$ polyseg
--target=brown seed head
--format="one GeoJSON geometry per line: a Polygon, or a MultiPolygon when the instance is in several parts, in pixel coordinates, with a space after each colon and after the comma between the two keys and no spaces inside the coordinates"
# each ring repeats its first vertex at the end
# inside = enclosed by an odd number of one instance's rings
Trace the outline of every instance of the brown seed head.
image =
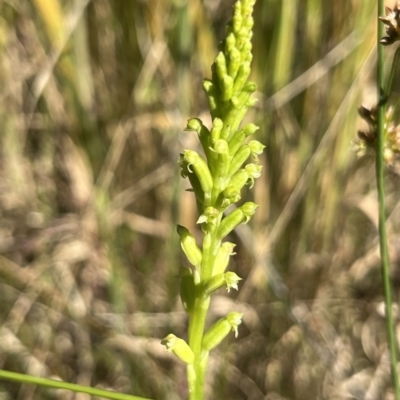
{"type": "Polygon", "coordinates": [[[396,3],[393,9],[389,8],[390,7],[385,7],[386,15],[387,16],[378,18],[385,24],[386,34],[387,36],[383,37],[380,41],[381,44],[386,46],[392,44],[400,39],[400,1],[396,1],[396,3]]]}

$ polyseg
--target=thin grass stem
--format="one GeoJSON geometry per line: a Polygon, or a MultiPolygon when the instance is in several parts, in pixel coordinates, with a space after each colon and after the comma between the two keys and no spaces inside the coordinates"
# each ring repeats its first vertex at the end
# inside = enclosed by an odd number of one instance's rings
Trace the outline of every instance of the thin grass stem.
{"type": "MultiPolygon", "coordinates": [[[[377,142],[376,173],[379,208],[379,230],[380,248],[382,268],[382,275],[384,292],[386,311],[386,324],[389,346],[391,371],[396,400],[400,400],[400,388],[397,370],[397,365],[398,353],[392,309],[392,293],[389,272],[389,259],[386,232],[385,197],[384,182],[384,160],[383,156],[384,140],[385,95],[390,94],[384,92],[384,59],[383,46],[379,43],[383,35],[383,24],[378,20],[378,35],[377,40],[378,54],[377,77],[378,90],[377,131],[377,142]]],[[[384,4],[383,0],[378,0],[378,15],[384,15],[384,4]]],[[[388,88],[390,88],[393,81],[393,66],[389,82],[388,88]]]]}
{"type": "Polygon", "coordinates": [[[74,392],[85,393],[90,395],[97,396],[108,399],[121,400],[151,400],[149,399],[130,395],[101,389],[84,386],[51,379],[44,378],[13,372],[2,370],[0,370],[0,379],[4,379],[17,382],[34,384],[40,386],[57,389],[62,389],[69,390],[74,392]]]}

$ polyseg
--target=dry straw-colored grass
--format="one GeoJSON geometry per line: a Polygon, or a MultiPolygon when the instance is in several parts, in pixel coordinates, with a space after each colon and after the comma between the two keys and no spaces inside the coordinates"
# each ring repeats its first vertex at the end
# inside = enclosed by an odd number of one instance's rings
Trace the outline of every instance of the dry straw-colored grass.
{"type": "MultiPolygon", "coordinates": [[[[180,222],[194,229],[197,217],[192,195],[185,190],[176,162],[182,147],[197,147],[195,136],[182,132],[188,117],[200,116],[208,121],[205,97],[201,90],[201,79],[208,74],[231,9],[232,0],[167,0],[127,1],[3,0],[0,8],[0,368],[46,376],[160,399],[185,399],[184,367],[163,350],[159,342],[168,332],[185,335],[187,321],[179,300],[177,269],[183,261],[174,227],[180,222]]],[[[383,313],[376,222],[376,196],[372,160],[358,160],[350,145],[358,128],[357,106],[374,103],[374,69],[375,11],[371,0],[258,0],[255,16],[253,79],[257,82],[259,103],[247,118],[261,126],[258,138],[266,144],[263,175],[252,194],[260,207],[252,224],[237,231],[238,253],[232,267],[244,280],[238,295],[221,292],[213,301],[210,322],[233,308],[246,312],[238,340],[228,340],[212,355],[207,384],[208,398],[240,400],[391,399],[383,313]]],[[[398,176],[388,175],[389,233],[394,284],[398,291],[400,250],[399,231],[398,176]]],[[[43,389],[1,381],[1,400],[60,399],[89,399],[88,395],[43,389]]]]}

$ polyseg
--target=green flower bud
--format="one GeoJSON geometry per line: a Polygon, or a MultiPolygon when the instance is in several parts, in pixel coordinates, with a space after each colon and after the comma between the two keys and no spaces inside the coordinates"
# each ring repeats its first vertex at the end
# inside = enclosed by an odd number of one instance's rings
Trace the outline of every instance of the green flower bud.
{"type": "Polygon", "coordinates": [[[233,252],[233,250],[236,245],[236,244],[229,242],[224,242],[221,246],[218,253],[216,258],[214,264],[213,274],[217,275],[220,274],[224,273],[224,272],[228,265],[229,264],[230,256],[237,254],[233,252]]]}
{"type": "Polygon", "coordinates": [[[210,80],[208,79],[204,79],[203,82],[203,90],[208,94],[215,91],[214,83],[210,80]]]}
{"type": "Polygon", "coordinates": [[[247,61],[251,61],[253,57],[252,52],[252,44],[250,40],[252,36],[252,32],[250,32],[247,38],[244,43],[242,48],[242,52],[245,56],[247,61]]]}
{"type": "Polygon", "coordinates": [[[235,331],[235,337],[237,337],[238,331],[238,326],[240,325],[243,314],[235,312],[230,312],[227,317],[221,319],[211,326],[209,330],[205,334],[203,338],[202,345],[203,351],[210,351],[216,347],[229,333],[231,331],[235,331]]]}
{"type": "Polygon", "coordinates": [[[241,29],[242,23],[241,6],[240,2],[236,2],[234,6],[234,13],[232,21],[233,32],[238,33],[241,29]]]}
{"type": "Polygon", "coordinates": [[[233,98],[231,98],[228,110],[224,117],[224,125],[221,134],[221,138],[228,141],[231,136],[231,132],[235,132],[236,130],[237,129],[233,129],[233,124],[235,120],[238,113],[238,110],[233,106],[232,101],[233,98]]]}
{"type": "Polygon", "coordinates": [[[188,164],[185,159],[184,154],[181,153],[179,157],[178,164],[181,168],[181,174],[182,178],[187,178],[191,171],[189,171],[188,164]]]}
{"type": "Polygon", "coordinates": [[[218,108],[219,100],[219,94],[218,90],[215,86],[211,80],[205,79],[203,81],[203,88],[207,96],[208,104],[209,104],[210,112],[213,118],[217,117],[219,114],[219,106],[218,108]]]}
{"type": "Polygon", "coordinates": [[[229,150],[231,157],[235,155],[236,151],[237,152],[241,145],[243,145],[244,142],[246,138],[245,132],[242,128],[241,130],[235,133],[234,134],[232,138],[229,142],[229,150]]]}
{"type": "Polygon", "coordinates": [[[254,25],[254,19],[251,17],[247,17],[249,18],[246,18],[243,24],[246,29],[251,33],[252,33],[252,29],[254,25]]]}
{"type": "MultiPolygon", "coordinates": [[[[239,38],[239,42],[242,41],[245,43],[249,40],[249,32],[243,24],[243,18],[242,20],[242,26],[237,33],[237,37],[239,38]]],[[[243,49],[242,45],[241,48],[243,49]]]]}
{"type": "Polygon", "coordinates": [[[238,202],[241,198],[241,194],[237,187],[233,186],[228,186],[221,194],[218,199],[217,206],[219,209],[224,210],[229,206],[234,203],[238,202]]]}
{"type": "Polygon", "coordinates": [[[207,232],[213,232],[218,224],[220,213],[216,208],[210,206],[205,209],[203,214],[201,215],[197,221],[197,224],[205,224],[204,230],[207,232]]]}
{"type": "MultiPolygon", "coordinates": [[[[238,96],[233,96],[231,99],[231,103],[234,109],[236,109],[232,111],[236,111],[236,115],[238,114],[238,110],[242,108],[247,100],[247,98],[243,101],[242,102],[238,96]]],[[[233,117],[232,118],[233,120],[233,117]]]]}
{"type": "Polygon", "coordinates": [[[190,165],[186,159],[184,154],[180,154],[179,157],[178,163],[181,168],[182,168],[181,173],[182,178],[189,178],[190,184],[191,184],[196,196],[197,206],[200,209],[202,209],[201,205],[203,204],[204,196],[204,192],[200,184],[199,178],[193,172],[190,168],[190,165]],[[198,203],[200,202],[201,204],[198,203]]]}
{"type": "Polygon", "coordinates": [[[184,150],[184,159],[187,163],[189,172],[192,165],[194,170],[198,178],[201,186],[206,196],[211,192],[213,185],[213,180],[207,164],[205,160],[197,153],[191,150],[184,150]]]}
{"type": "Polygon", "coordinates": [[[241,323],[242,321],[241,319],[244,313],[232,312],[228,314],[226,318],[232,329],[235,333],[235,337],[239,336],[238,335],[238,327],[241,323]]]}
{"type": "Polygon", "coordinates": [[[221,83],[221,88],[222,96],[222,100],[226,102],[232,97],[233,91],[233,79],[228,75],[226,75],[222,78],[221,83]]]}
{"type": "Polygon", "coordinates": [[[193,235],[191,235],[188,229],[182,226],[178,225],[177,227],[177,231],[180,237],[181,245],[182,249],[187,257],[190,263],[198,269],[202,268],[201,267],[202,259],[202,252],[198,246],[197,247],[196,241],[193,235]]]}
{"type": "Polygon", "coordinates": [[[259,128],[255,125],[251,123],[248,123],[240,130],[235,133],[234,134],[232,138],[229,142],[229,151],[231,156],[234,155],[243,143],[247,136],[249,136],[255,133],[259,128]]]}
{"type": "Polygon", "coordinates": [[[228,175],[231,176],[235,174],[243,165],[250,155],[251,151],[248,145],[243,145],[236,153],[232,159],[230,163],[230,165],[228,175]]]}
{"type": "Polygon", "coordinates": [[[210,133],[208,129],[204,125],[200,119],[196,118],[193,118],[188,120],[187,126],[184,131],[193,131],[197,132],[200,141],[205,152],[208,158],[209,154],[210,138],[210,133]]]}
{"type": "Polygon", "coordinates": [[[187,123],[187,128],[186,126],[185,131],[195,131],[198,133],[200,132],[204,125],[203,125],[202,121],[198,118],[190,118],[187,123]]]}
{"type": "Polygon", "coordinates": [[[222,131],[223,125],[223,121],[219,118],[215,118],[213,121],[213,126],[211,130],[211,144],[215,144],[216,141],[220,139],[221,129],[222,131]]]}
{"type": "Polygon", "coordinates": [[[224,274],[218,274],[208,279],[204,282],[203,289],[203,295],[206,297],[210,296],[210,294],[219,289],[225,285],[225,281],[224,274]]]}
{"type": "Polygon", "coordinates": [[[229,33],[231,34],[228,34],[225,40],[226,46],[226,48],[229,54],[230,53],[233,51],[234,48],[236,51],[235,45],[236,41],[235,36],[233,33],[229,33]]]}
{"type": "Polygon", "coordinates": [[[229,271],[224,274],[225,284],[226,282],[227,292],[229,293],[231,288],[238,290],[238,282],[243,279],[241,278],[235,273],[231,271],[229,271]]]}
{"type": "Polygon", "coordinates": [[[252,123],[247,123],[243,128],[243,130],[247,136],[253,135],[259,128],[259,127],[252,123]]]}
{"type": "Polygon", "coordinates": [[[237,208],[228,215],[222,220],[218,230],[218,238],[221,240],[225,237],[231,232],[241,223],[245,220],[245,216],[241,208],[237,208]]]}
{"type": "Polygon", "coordinates": [[[181,174],[182,178],[189,178],[190,184],[192,185],[192,189],[187,190],[195,193],[197,208],[199,211],[203,211],[204,197],[204,192],[201,187],[199,179],[196,174],[193,174],[192,171],[189,171],[189,166],[185,159],[185,156],[182,154],[180,154],[178,164],[182,169],[181,174]]]}
{"type": "Polygon", "coordinates": [[[259,155],[262,154],[263,150],[266,147],[262,143],[256,140],[253,140],[248,143],[251,153],[255,155],[259,155]]]}
{"type": "Polygon", "coordinates": [[[256,203],[252,202],[246,202],[239,208],[242,210],[245,217],[245,222],[243,223],[247,223],[255,213],[255,212],[258,207],[258,206],[256,203]]]}
{"type": "Polygon", "coordinates": [[[258,99],[250,97],[249,98],[246,102],[245,105],[247,108],[250,108],[254,106],[258,101],[258,99]]]}
{"type": "Polygon", "coordinates": [[[254,214],[258,206],[258,205],[252,202],[245,202],[242,206],[238,208],[233,211],[222,220],[220,225],[218,229],[218,237],[221,241],[225,237],[236,228],[239,224],[248,222],[254,214]]]}
{"type": "MultiPolygon", "coordinates": [[[[233,115],[229,122],[231,123],[230,133],[236,132],[247,110],[250,106],[254,105],[257,100],[251,98],[251,94],[255,91],[256,87],[254,83],[250,82],[245,85],[242,91],[237,97],[233,96],[231,99],[232,106],[233,104],[236,109],[233,115]]],[[[230,135],[228,141],[231,137],[230,135]]]]}
{"type": "Polygon", "coordinates": [[[257,90],[257,86],[254,82],[250,81],[243,86],[243,92],[247,93],[252,94],[257,90]]]}
{"type": "Polygon", "coordinates": [[[205,296],[209,296],[215,291],[225,286],[229,294],[231,288],[238,290],[238,283],[241,279],[236,273],[229,271],[229,272],[218,274],[213,276],[205,281],[203,288],[203,292],[205,296]]]}
{"type": "Polygon", "coordinates": [[[251,182],[250,187],[251,189],[254,185],[254,180],[260,177],[261,175],[262,166],[255,164],[251,163],[246,165],[245,170],[247,173],[251,182]]]}
{"type": "Polygon", "coordinates": [[[213,175],[214,189],[213,196],[214,200],[219,195],[220,191],[224,189],[227,183],[226,177],[229,170],[230,161],[229,152],[229,147],[227,141],[220,139],[215,142],[214,149],[215,153],[217,153],[218,157],[216,163],[215,170],[213,171],[213,175]]]}
{"type": "Polygon", "coordinates": [[[241,64],[241,59],[239,50],[237,50],[234,46],[231,50],[227,50],[229,51],[229,57],[228,72],[229,76],[233,79],[235,79],[241,64]]]}
{"type": "Polygon", "coordinates": [[[234,174],[229,183],[229,187],[235,187],[239,192],[248,181],[249,179],[249,174],[246,169],[241,169],[235,174],[234,174]]]}
{"type": "Polygon", "coordinates": [[[209,94],[208,93],[207,99],[210,110],[211,115],[214,117],[217,115],[218,115],[219,110],[218,103],[218,99],[215,95],[209,94]]]}
{"type": "Polygon", "coordinates": [[[234,82],[232,91],[234,95],[239,95],[243,88],[250,74],[251,70],[250,63],[246,62],[239,67],[239,68],[234,82]]]}
{"type": "Polygon", "coordinates": [[[255,82],[250,81],[248,82],[247,82],[243,88],[243,91],[251,94],[257,91],[257,86],[255,82]]]}
{"type": "Polygon", "coordinates": [[[228,144],[225,140],[221,139],[220,139],[216,141],[214,145],[214,151],[220,155],[224,155],[224,156],[228,155],[229,157],[229,148],[228,144]]]}
{"type": "Polygon", "coordinates": [[[222,82],[225,76],[227,76],[227,69],[225,56],[223,52],[219,52],[215,60],[215,68],[220,82],[222,82]]]}
{"type": "Polygon", "coordinates": [[[165,346],[168,351],[172,351],[177,357],[187,364],[192,364],[194,361],[194,356],[193,352],[187,343],[183,339],[179,338],[172,334],[167,335],[160,343],[165,346]]]}
{"type": "Polygon", "coordinates": [[[202,210],[205,196],[199,180],[196,174],[194,174],[192,170],[190,170],[188,162],[185,158],[184,154],[180,154],[180,159],[179,157],[178,163],[181,168],[181,176],[184,178],[188,178],[191,184],[192,188],[193,189],[188,191],[194,191],[198,210],[202,210]]]}

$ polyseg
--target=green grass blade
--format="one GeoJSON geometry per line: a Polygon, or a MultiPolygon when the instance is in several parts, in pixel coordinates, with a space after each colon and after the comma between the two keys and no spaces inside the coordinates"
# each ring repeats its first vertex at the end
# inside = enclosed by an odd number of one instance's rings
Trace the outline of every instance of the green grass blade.
{"type": "Polygon", "coordinates": [[[39,377],[13,372],[2,370],[0,370],[0,379],[4,379],[24,383],[29,383],[45,387],[53,388],[58,389],[64,389],[76,392],[85,393],[90,395],[102,397],[107,399],[124,400],[149,400],[149,399],[111,391],[95,388],[65,382],[61,381],[39,377]]]}

